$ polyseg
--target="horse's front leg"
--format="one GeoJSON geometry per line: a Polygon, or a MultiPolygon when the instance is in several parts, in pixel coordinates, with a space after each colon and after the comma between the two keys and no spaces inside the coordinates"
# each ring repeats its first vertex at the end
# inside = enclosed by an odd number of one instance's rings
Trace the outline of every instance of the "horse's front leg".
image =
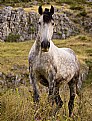
{"type": "Polygon", "coordinates": [[[33,90],[33,98],[34,102],[39,102],[39,96],[37,88],[36,80],[35,76],[31,71],[30,76],[30,83],[32,84],[33,90]]]}
{"type": "Polygon", "coordinates": [[[48,101],[53,104],[54,102],[54,88],[55,86],[54,77],[52,73],[49,73],[49,79],[48,77],[49,86],[49,90],[48,101]]]}

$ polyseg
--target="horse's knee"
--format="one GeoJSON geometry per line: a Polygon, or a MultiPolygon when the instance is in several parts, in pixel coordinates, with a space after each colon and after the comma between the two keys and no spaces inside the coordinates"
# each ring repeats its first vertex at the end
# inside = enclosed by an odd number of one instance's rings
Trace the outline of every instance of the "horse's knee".
{"type": "Polygon", "coordinates": [[[38,92],[34,91],[33,96],[33,101],[35,102],[39,102],[39,96],[38,92]]]}
{"type": "Polygon", "coordinates": [[[76,94],[74,93],[70,96],[70,100],[72,100],[73,101],[75,97],[76,94]]]}
{"type": "Polygon", "coordinates": [[[33,101],[35,102],[39,102],[39,95],[37,87],[35,78],[31,75],[30,77],[32,78],[30,79],[32,84],[33,90],[33,101]]]}

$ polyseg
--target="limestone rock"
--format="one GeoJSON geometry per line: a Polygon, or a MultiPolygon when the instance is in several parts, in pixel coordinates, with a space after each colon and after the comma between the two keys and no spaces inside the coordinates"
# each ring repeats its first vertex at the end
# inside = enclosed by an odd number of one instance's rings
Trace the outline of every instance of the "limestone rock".
{"type": "MultiPolygon", "coordinates": [[[[12,35],[19,35],[20,37],[18,41],[22,41],[36,39],[37,34],[38,30],[38,26],[39,14],[38,14],[34,12],[32,12],[26,13],[23,8],[18,8],[17,10],[13,10],[12,7],[8,6],[10,7],[6,7],[1,10],[0,11],[0,40],[6,40],[10,33],[11,34],[12,32],[12,35]]],[[[55,12],[57,12],[53,15],[55,23],[53,38],[56,39],[64,39],[70,36],[75,35],[79,33],[79,30],[73,22],[69,19],[68,14],[69,13],[60,13],[64,10],[60,9],[55,8],[55,12]]],[[[90,34],[92,31],[92,19],[88,18],[87,17],[84,21],[82,20],[78,22],[82,25],[84,24],[85,31],[89,32],[90,34]]]]}

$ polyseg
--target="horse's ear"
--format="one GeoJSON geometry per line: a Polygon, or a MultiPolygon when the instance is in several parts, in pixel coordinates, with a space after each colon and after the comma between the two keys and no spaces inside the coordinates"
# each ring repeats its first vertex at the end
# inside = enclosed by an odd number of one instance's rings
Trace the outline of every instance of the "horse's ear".
{"type": "Polygon", "coordinates": [[[38,11],[41,16],[43,13],[42,6],[39,6],[38,11]]]}
{"type": "Polygon", "coordinates": [[[53,16],[54,12],[54,8],[55,7],[51,6],[50,12],[53,16]]]}

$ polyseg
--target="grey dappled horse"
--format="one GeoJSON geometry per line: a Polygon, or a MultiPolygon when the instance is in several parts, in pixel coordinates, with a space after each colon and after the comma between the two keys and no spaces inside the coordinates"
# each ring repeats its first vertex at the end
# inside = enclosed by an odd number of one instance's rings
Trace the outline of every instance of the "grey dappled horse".
{"type": "MultiPolygon", "coordinates": [[[[39,21],[39,29],[37,37],[29,53],[29,64],[30,76],[30,80],[32,84],[33,88],[33,98],[35,102],[39,101],[39,96],[37,88],[37,81],[38,81],[45,86],[47,86],[49,90],[49,95],[48,97],[49,101],[55,102],[58,108],[55,108],[58,109],[61,107],[62,107],[63,103],[59,94],[59,88],[62,83],[68,83],[70,90],[70,99],[68,104],[69,110],[69,116],[73,115],[72,114],[73,109],[74,105],[74,100],[77,90],[77,85],[79,78],[79,63],[74,52],[69,48],[59,48],[56,46],[54,44],[51,39],[52,39],[54,23],[54,20],[52,15],[54,14],[54,8],[52,5],[50,10],[46,8],[44,12],[43,11],[42,7],[40,6],[38,10],[39,14],[41,15],[39,21]]],[[[58,111],[56,109],[55,113],[58,111]]]]}

